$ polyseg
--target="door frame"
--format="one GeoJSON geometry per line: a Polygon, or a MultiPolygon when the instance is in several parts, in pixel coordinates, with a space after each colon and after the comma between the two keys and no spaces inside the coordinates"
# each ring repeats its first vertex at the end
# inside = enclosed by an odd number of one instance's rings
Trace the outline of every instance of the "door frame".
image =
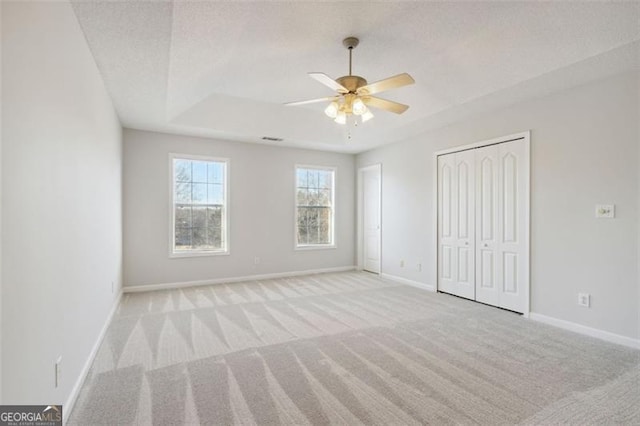
{"type": "Polygon", "coordinates": [[[530,250],[530,200],[531,194],[530,190],[531,170],[530,130],[465,145],[458,146],[441,150],[434,152],[432,161],[433,167],[433,231],[433,245],[436,255],[433,282],[435,283],[436,291],[439,291],[439,266],[438,215],[438,198],[439,192],[438,169],[438,156],[507,142],[521,140],[525,145],[525,152],[527,156],[525,178],[525,188],[526,192],[524,209],[526,226],[524,231],[525,245],[525,254],[527,261],[525,267],[525,304],[523,317],[528,318],[531,310],[530,302],[531,298],[530,290],[530,265],[531,261],[530,250]]]}
{"type": "Polygon", "coordinates": [[[379,202],[380,224],[380,228],[378,231],[378,249],[380,264],[380,269],[377,275],[382,275],[382,224],[383,220],[382,209],[382,163],[377,163],[371,165],[358,168],[357,175],[357,271],[363,271],[364,269],[364,211],[364,199],[363,176],[364,172],[373,170],[377,170],[380,178],[378,189],[379,202]]]}

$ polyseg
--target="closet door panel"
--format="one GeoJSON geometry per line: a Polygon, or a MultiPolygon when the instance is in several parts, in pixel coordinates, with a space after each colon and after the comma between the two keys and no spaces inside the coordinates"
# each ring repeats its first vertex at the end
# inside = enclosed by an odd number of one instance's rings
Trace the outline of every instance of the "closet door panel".
{"type": "Polygon", "coordinates": [[[474,251],[475,243],[475,159],[474,149],[460,152],[455,154],[456,178],[457,185],[455,189],[457,204],[457,236],[456,243],[458,255],[457,295],[475,300],[475,255],[474,251]]]}
{"type": "Polygon", "coordinates": [[[493,305],[499,305],[499,278],[498,261],[496,253],[499,244],[497,240],[498,218],[498,180],[499,176],[498,149],[496,145],[479,148],[475,150],[476,171],[476,189],[475,193],[476,201],[476,241],[475,252],[477,261],[476,270],[476,300],[493,305]]]}
{"type": "Polygon", "coordinates": [[[457,229],[457,202],[455,189],[457,186],[455,171],[455,154],[438,156],[438,250],[439,254],[438,275],[438,290],[454,294],[457,292],[457,247],[456,243],[457,229]]]}
{"type": "Polygon", "coordinates": [[[438,211],[439,265],[438,290],[470,299],[475,299],[475,255],[474,251],[475,239],[475,164],[473,151],[463,151],[463,152],[439,156],[438,161],[438,198],[439,202],[438,211]]]}
{"type": "Polygon", "coordinates": [[[499,248],[498,265],[500,289],[500,298],[497,306],[519,312],[525,312],[527,298],[526,291],[528,268],[526,232],[527,220],[527,181],[529,170],[529,165],[525,144],[520,141],[513,141],[497,145],[500,164],[499,174],[498,223],[499,248]]]}

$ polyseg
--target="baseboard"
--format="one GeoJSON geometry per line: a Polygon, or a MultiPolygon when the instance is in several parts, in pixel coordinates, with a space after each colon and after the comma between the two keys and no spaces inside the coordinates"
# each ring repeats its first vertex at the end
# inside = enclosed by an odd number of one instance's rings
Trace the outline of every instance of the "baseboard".
{"type": "Polygon", "coordinates": [[[99,349],[122,298],[123,292],[121,289],[116,298],[94,345],[70,393],[64,406],[63,415],[63,424],[66,424],[68,418],[72,411],[77,398],[99,349]]]}
{"type": "Polygon", "coordinates": [[[381,273],[380,276],[387,279],[415,287],[426,290],[432,292],[436,292],[435,286],[429,284],[423,283],[417,281],[411,280],[393,275],[384,273],[381,273]]]}
{"type": "Polygon", "coordinates": [[[636,339],[624,336],[598,329],[582,325],[572,322],[551,317],[541,314],[531,312],[529,316],[530,319],[536,321],[588,336],[597,338],[608,342],[630,347],[636,349],[640,349],[640,339],[636,339]]]}
{"type": "Polygon", "coordinates": [[[356,266],[346,266],[342,267],[337,267],[309,270],[293,271],[278,273],[263,274],[234,277],[212,279],[193,281],[156,284],[144,285],[126,286],[122,289],[126,293],[131,293],[180,288],[230,283],[282,278],[325,273],[351,271],[356,270],[356,266]]]}

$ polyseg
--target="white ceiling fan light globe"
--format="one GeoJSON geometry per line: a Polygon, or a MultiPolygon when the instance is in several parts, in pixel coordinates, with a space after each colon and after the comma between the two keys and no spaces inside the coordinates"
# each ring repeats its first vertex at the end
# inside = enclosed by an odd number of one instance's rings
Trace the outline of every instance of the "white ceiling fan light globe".
{"type": "Polygon", "coordinates": [[[338,102],[332,101],[327,107],[324,111],[327,116],[335,119],[337,116],[339,111],[339,107],[337,103],[338,102]]]}
{"type": "Polygon", "coordinates": [[[368,110],[362,99],[358,98],[357,98],[353,101],[352,108],[353,114],[357,115],[357,116],[365,114],[368,110]]]}
{"type": "Polygon", "coordinates": [[[346,113],[342,112],[339,112],[335,118],[334,121],[339,124],[346,124],[346,113]]]}
{"type": "Polygon", "coordinates": [[[374,116],[371,112],[368,108],[364,114],[362,114],[361,118],[363,123],[368,121],[374,117],[374,116]]]}

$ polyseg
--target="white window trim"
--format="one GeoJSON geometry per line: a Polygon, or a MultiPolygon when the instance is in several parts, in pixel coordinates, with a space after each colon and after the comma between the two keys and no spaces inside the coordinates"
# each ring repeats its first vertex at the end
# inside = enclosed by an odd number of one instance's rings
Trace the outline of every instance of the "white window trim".
{"type": "Polygon", "coordinates": [[[294,169],[294,180],[293,184],[294,196],[294,232],[293,236],[294,240],[294,250],[299,251],[318,250],[335,249],[337,248],[335,227],[336,228],[335,220],[337,207],[335,202],[336,196],[338,174],[336,166],[328,166],[301,164],[295,164],[294,169]],[[298,233],[298,216],[297,193],[297,168],[313,169],[333,172],[333,179],[331,219],[331,244],[306,244],[302,245],[298,244],[297,231],[298,233]]]}
{"type": "Polygon", "coordinates": [[[226,158],[187,154],[169,153],[169,165],[168,169],[169,173],[169,236],[168,240],[169,244],[169,258],[182,258],[212,256],[223,256],[230,255],[230,240],[229,242],[230,218],[229,182],[230,170],[230,160],[226,158]],[[225,162],[224,191],[224,231],[223,236],[225,243],[225,248],[222,250],[205,250],[175,251],[175,233],[174,180],[174,159],[196,160],[221,162],[225,162]]]}

